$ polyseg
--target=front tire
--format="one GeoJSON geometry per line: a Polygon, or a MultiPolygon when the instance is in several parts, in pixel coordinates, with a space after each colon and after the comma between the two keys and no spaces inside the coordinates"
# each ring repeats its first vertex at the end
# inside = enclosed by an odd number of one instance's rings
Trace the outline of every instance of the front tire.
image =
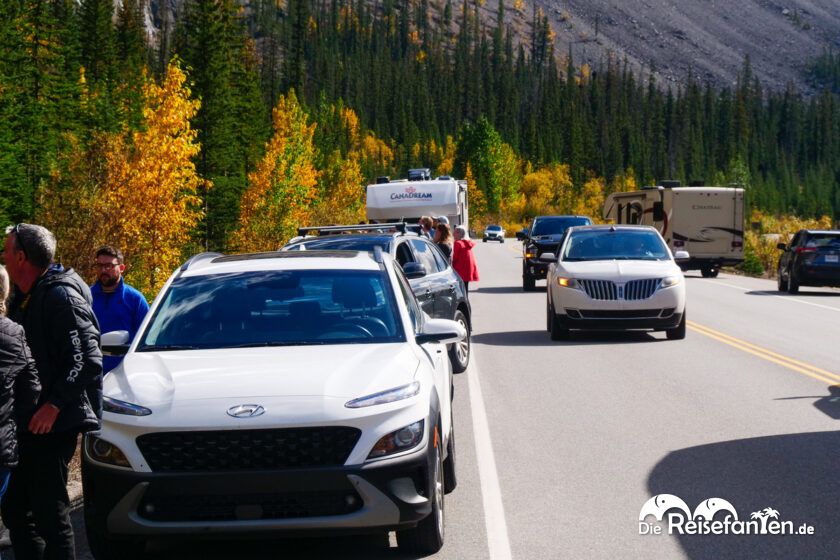
{"type": "Polygon", "coordinates": [[[666,335],[668,340],[681,340],[685,339],[686,335],[686,311],[684,310],[681,320],[679,324],[676,328],[666,330],[666,335]]]}
{"type": "Polygon", "coordinates": [[[717,278],[719,271],[719,269],[715,267],[705,267],[701,269],[701,274],[703,278],[717,278]]]}
{"type": "Polygon", "coordinates": [[[787,286],[783,278],[781,269],[778,269],[777,274],[777,287],[779,292],[786,292],[787,290],[787,286]]]}
{"type": "Polygon", "coordinates": [[[115,539],[108,533],[104,519],[99,519],[85,513],[85,526],[88,543],[92,555],[95,560],[139,560],[145,558],[146,541],[142,539],[115,539]]]}
{"type": "Polygon", "coordinates": [[[447,445],[447,457],[443,462],[444,484],[444,493],[448,494],[455,490],[457,486],[456,465],[456,458],[455,437],[454,422],[452,422],[451,427],[450,434],[447,445]]]}
{"type": "Polygon", "coordinates": [[[556,341],[568,340],[570,337],[570,330],[562,325],[559,320],[552,305],[551,304],[549,311],[549,329],[551,340],[556,341]]]}
{"type": "Polygon", "coordinates": [[[529,292],[531,291],[535,291],[536,287],[536,279],[532,276],[527,274],[523,274],[523,291],[529,292]]]}
{"type": "MultiPolygon", "coordinates": [[[[433,460],[434,470],[432,474],[432,495],[430,499],[432,503],[432,511],[427,517],[420,521],[415,528],[399,531],[396,534],[399,548],[410,553],[421,555],[428,555],[437,553],[442,547],[444,542],[444,468],[439,446],[435,446],[433,450],[434,456],[433,460]]],[[[438,428],[436,425],[434,436],[436,440],[438,428]]]]}
{"type": "Polygon", "coordinates": [[[470,331],[470,327],[465,315],[462,311],[457,310],[453,318],[453,320],[461,324],[467,332],[467,336],[464,340],[456,342],[450,345],[449,352],[449,356],[452,367],[453,373],[461,373],[465,371],[469,364],[471,350],[470,331]]]}
{"type": "Polygon", "coordinates": [[[790,270],[788,274],[787,289],[788,293],[793,294],[798,294],[800,286],[799,282],[795,279],[794,275],[793,270],[790,270]]]}

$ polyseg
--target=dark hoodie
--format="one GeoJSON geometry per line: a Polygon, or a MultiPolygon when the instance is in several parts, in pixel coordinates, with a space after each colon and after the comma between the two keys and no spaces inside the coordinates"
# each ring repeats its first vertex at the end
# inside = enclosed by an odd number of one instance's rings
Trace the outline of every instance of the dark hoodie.
{"type": "Polygon", "coordinates": [[[0,315],[0,467],[14,468],[18,462],[17,431],[26,429],[33,413],[40,393],[40,386],[34,361],[26,342],[23,327],[0,315]]]}
{"type": "Polygon", "coordinates": [[[36,282],[28,294],[16,293],[10,305],[9,317],[23,327],[39,373],[42,389],[39,406],[49,401],[61,410],[53,427],[54,432],[71,431],[87,431],[99,429],[102,412],[102,357],[99,345],[99,326],[92,309],[92,300],[89,288],[71,268],[66,270],[60,265],[52,265],[36,282]]]}

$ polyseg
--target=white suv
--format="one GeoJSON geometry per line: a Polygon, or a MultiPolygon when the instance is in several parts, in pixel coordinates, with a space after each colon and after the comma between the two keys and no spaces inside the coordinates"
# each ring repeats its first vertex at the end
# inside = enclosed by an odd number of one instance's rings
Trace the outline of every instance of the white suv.
{"type": "Polygon", "coordinates": [[[329,531],[396,532],[400,546],[422,554],[437,552],[444,539],[444,493],[455,488],[455,455],[451,405],[453,376],[445,345],[463,339],[466,330],[454,321],[429,318],[420,310],[404,276],[386,253],[307,251],[225,256],[210,253],[192,258],[171,277],[155,301],[138,337],[128,345],[126,332],[105,333],[102,338],[103,350],[126,355],[121,365],[104,378],[105,409],[102,431],[85,437],[83,460],[85,516],[90,546],[96,559],[142,557],[146,540],[163,536],[300,533],[329,531]]]}
{"type": "MultiPolygon", "coordinates": [[[[571,329],[594,330],[643,330],[666,331],[668,339],[684,339],[686,334],[685,285],[683,274],[658,231],[650,226],[573,226],[567,230],[559,246],[559,254],[543,253],[539,259],[550,263],[547,278],[547,327],[554,341],[568,338],[571,329]]],[[[689,254],[679,250],[675,256],[679,261],[688,260],[689,254]]]]}

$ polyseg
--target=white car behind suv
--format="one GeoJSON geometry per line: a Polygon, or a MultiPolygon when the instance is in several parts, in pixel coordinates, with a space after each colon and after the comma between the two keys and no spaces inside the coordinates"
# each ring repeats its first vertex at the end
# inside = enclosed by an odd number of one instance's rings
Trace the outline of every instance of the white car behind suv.
{"type": "Polygon", "coordinates": [[[501,226],[497,225],[488,225],[484,232],[482,241],[487,242],[488,240],[493,241],[498,241],[504,243],[505,234],[505,230],[501,226]]]}
{"type": "Polygon", "coordinates": [[[386,253],[307,251],[225,256],[211,253],[194,257],[171,277],[156,300],[138,336],[129,346],[125,332],[103,334],[103,350],[126,354],[122,364],[104,378],[105,409],[102,431],[85,437],[83,461],[85,512],[88,539],[96,559],[143,557],[146,540],[163,536],[304,533],[331,531],[380,532],[396,530],[399,545],[422,555],[438,551],[444,539],[444,493],[455,488],[451,367],[445,346],[466,336],[464,328],[454,321],[429,318],[420,310],[404,276],[386,253]]]}
{"type": "MultiPolygon", "coordinates": [[[[643,330],[666,331],[668,339],[683,339],[686,333],[685,284],[683,274],[658,231],[648,226],[583,226],[570,228],[561,243],[558,256],[547,252],[539,258],[551,262],[547,278],[547,327],[553,340],[567,339],[572,329],[587,330],[643,330]]],[[[678,251],[675,257],[681,261],[690,258],[686,252],[678,251]]]]}

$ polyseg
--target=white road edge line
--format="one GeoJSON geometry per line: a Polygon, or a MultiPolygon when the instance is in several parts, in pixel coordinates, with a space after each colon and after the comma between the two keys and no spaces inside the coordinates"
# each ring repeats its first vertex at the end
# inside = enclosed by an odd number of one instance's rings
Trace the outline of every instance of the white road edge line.
{"type": "MultiPolygon", "coordinates": [[[[826,309],[837,312],[840,312],[840,308],[829,306],[801,300],[802,299],[795,299],[790,296],[781,296],[775,295],[774,297],[781,300],[793,303],[797,303],[826,309]]],[[[702,282],[714,285],[719,285],[725,287],[737,289],[746,292],[753,291],[753,289],[717,281],[698,279],[702,282]]]]}
{"type": "Polygon", "coordinates": [[[485,406],[480,383],[478,366],[475,361],[475,354],[473,350],[467,373],[476,452],[489,551],[490,560],[511,560],[512,558],[504,509],[485,406]]]}

